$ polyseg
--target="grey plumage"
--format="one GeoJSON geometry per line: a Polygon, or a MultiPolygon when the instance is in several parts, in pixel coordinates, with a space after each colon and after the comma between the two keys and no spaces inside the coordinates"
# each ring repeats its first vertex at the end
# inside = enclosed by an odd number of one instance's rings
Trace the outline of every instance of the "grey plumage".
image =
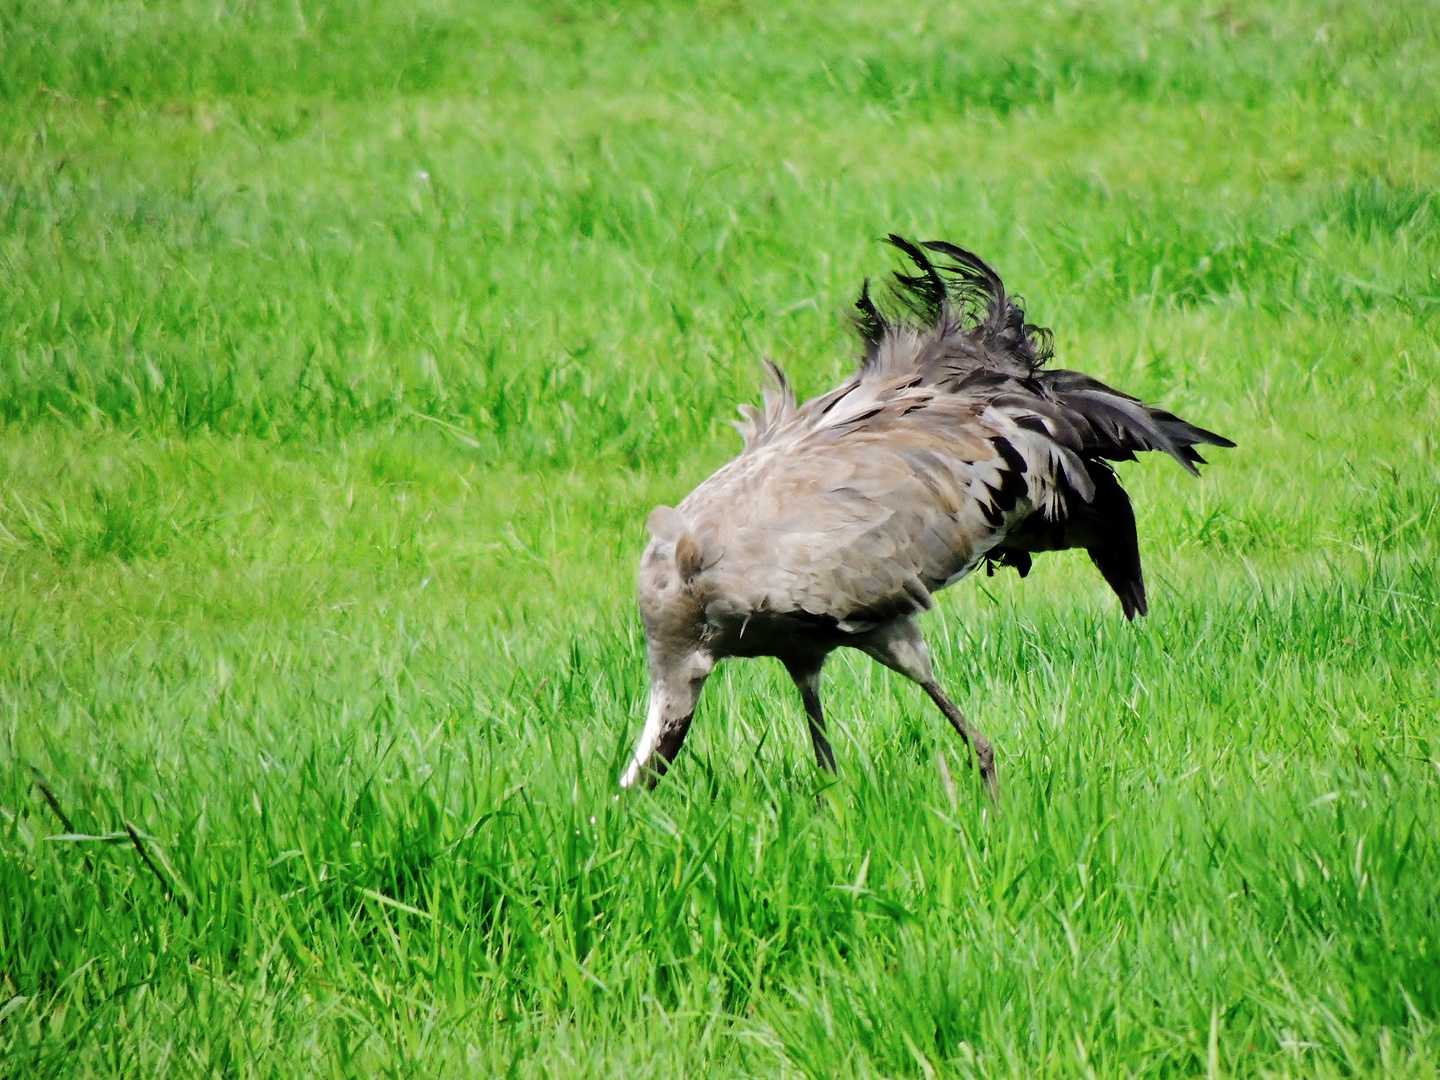
{"type": "Polygon", "coordinates": [[[991,745],[962,715],[937,682],[915,617],[933,605],[932,594],[980,567],[1009,566],[1028,574],[1032,553],[1082,547],[1117,594],[1128,619],[1147,610],[1133,510],[1110,462],[1132,460],[1138,450],[1163,450],[1192,473],[1203,461],[1195,446],[1234,444],[1079,373],[1043,367],[1052,354],[1050,333],[1026,322],[1023,307],[983,259],[938,240],[918,245],[893,235],[888,240],[907,256],[915,271],[896,274],[887,313],[864,284],[854,321],[865,346],[859,371],[831,392],[799,405],[781,369],[768,362],[764,409],[741,405],[744,450],[673,508],[658,507],[646,524],[653,537],[641,559],[640,600],[652,676],[650,713],[622,785],[661,775],[684,741],[701,687],[718,659],[773,655],[785,664],[801,692],[819,765],[834,769],[819,697],[819,674],[828,653],[842,645],[858,648],[920,684],[975,752],[989,790],[997,792],[991,745]]]}

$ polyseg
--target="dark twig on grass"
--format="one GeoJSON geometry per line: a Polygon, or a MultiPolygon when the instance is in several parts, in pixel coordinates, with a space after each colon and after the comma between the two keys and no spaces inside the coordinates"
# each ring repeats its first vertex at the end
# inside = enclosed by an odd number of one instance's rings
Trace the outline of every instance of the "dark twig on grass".
{"type": "Polygon", "coordinates": [[[130,823],[126,822],[125,829],[142,860],[161,884],[166,897],[179,905],[183,914],[188,915],[188,904],[182,894],[176,889],[172,888],[166,876],[150,858],[140,834],[130,823]]]}
{"type": "MultiPolygon", "coordinates": [[[[64,811],[57,797],[49,786],[44,776],[37,767],[31,766],[34,784],[39,790],[52,811],[60,822],[67,835],[75,832],[72,821],[64,811]]],[[[84,854],[83,859],[87,873],[93,870],[93,864],[88,854],[84,854]]]]}
{"type": "Polygon", "coordinates": [[[71,821],[65,813],[58,799],[49,786],[44,776],[36,767],[32,766],[33,781],[67,833],[75,833],[71,821]]]}

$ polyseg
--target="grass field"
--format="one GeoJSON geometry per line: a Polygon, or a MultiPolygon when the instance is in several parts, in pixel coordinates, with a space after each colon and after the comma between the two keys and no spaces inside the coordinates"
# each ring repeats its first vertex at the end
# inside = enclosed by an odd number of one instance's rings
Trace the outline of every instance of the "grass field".
{"type": "Polygon", "coordinates": [[[0,1077],[579,1076],[1435,1076],[1440,1068],[1440,9],[1433,2],[820,4],[242,0],[0,0],[0,1077]],[[1082,555],[960,584],[928,619],[933,651],[958,702],[996,742],[1005,805],[989,810],[951,732],[920,693],[855,655],[827,674],[840,778],[816,774],[794,689],[770,662],[734,663],[712,679],[680,762],[653,794],[614,799],[647,688],[632,582],[648,509],[676,499],[738,449],[733,406],[758,397],[760,357],[775,357],[807,395],[829,388],[855,361],[843,314],[863,279],[892,265],[876,238],[889,231],[961,241],[989,258],[1056,334],[1057,358],[1237,439],[1196,482],[1164,460],[1130,465],[1153,615],[1132,626],[1082,555]]]}

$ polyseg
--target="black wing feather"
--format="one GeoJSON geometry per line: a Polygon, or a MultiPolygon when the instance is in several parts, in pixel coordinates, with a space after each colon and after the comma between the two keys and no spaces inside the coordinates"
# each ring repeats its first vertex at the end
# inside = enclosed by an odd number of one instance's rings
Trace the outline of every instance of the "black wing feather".
{"type": "Polygon", "coordinates": [[[1234,447],[1233,441],[1145,403],[1082,373],[1043,367],[1054,355],[1051,331],[1026,321],[1023,300],[1008,293],[998,273],[975,253],[944,241],[913,242],[892,233],[886,241],[907,256],[915,272],[895,272],[891,292],[900,312],[895,315],[876,303],[867,280],[857,301],[855,322],[866,348],[860,378],[913,371],[918,382],[1003,410],[1021,427],[1042,434],[1080,458],[1093,484],[1093,494],[1064,488],[1055,514],[1042,507],[1012,527],[987,561],[1029,572],[1031,552],[1083,547],[1121,601],[1127,619],[1147,613],[1147,606],[1133,508],[1110,462],[1132,460],[1138,452],[1160,449],[1193,474],[1204,461],[1195,446],[1234,447]]]}

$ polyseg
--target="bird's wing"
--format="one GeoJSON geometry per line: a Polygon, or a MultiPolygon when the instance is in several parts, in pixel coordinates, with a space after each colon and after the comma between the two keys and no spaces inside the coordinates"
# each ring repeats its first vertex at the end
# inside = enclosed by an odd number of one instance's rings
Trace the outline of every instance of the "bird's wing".
{"type": "Polygon", "coordinates": [[[730,614],[768,610],[827,615],[853,628],[931,606],[930,594],[968,572],[1001,540],[1010,526],[1043,508],[1063,517],[1067,492],[1089,500],[1094,488],[1081,461],[1042,431],[1021,427],[1009,412],[965,396],[918,385],[913,378],[854,381],[807,405],[786,425],[736,459],[695,490],[679,507],[703,552],[704,589],[730,614]]]}

